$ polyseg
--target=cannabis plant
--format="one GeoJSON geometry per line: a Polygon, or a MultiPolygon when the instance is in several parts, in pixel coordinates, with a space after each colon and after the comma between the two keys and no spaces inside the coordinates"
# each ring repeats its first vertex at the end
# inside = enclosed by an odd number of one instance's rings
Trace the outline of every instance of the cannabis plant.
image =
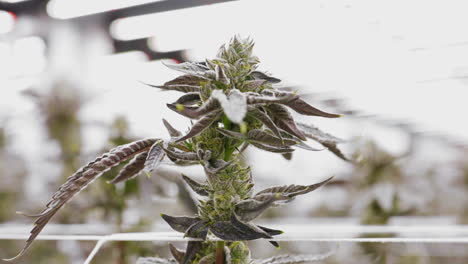
{"type": "MultiPolygon", "coordinates": [[[[18,256],[22,255],[57,211],[95,179],[111,168],[131,159],[111,182],[112,184],[129,180],[143,172],[149,173],[158,168],[165,156],[176,165],[199,164],[203,166],[207,181],[199,182],[185,175],[180,175],[189,187],[202,198],[196,216],[170,216],[162,213],[162,218],[175,230],[190,238],[185,251],[170,246],[175,259],[142,259],[141,263],[251,263],[250,252],[245,241],[259,239],[265,239],[275,246],[279,246],[273,237],[283,232],[258,225],[251,222],[269,207],[282,205],[289,202],[299,195],[308,193],[327,183],[330,179],[311,185],[291,185],[271,187],[255,193],[251,170],[240,162],[240,155],[249,145],[265,151],[282,154],[289,159],[296,148],[318,151],[304,142],[309,138],[318,142],[341,158],[346,159],[336,146],[341,140],[310,125],[295,122],[289,108],[302,115],[335,118],[340,116],[319,110],[301,99],[297,94],[275,86],[280,80],[258,70],[259,59],[251,53],[254,46],[253,40],[234,37],[227,45],[221,47],[216,58],[198,63],[188,62],[166,66],[184,74],[159,86],[150,85],[159,89],[184,93],[178,100],[166,105],[172,110],[195,121],[187,133],[182,133],[163,119],[163,123],[170,135],[170,139],[147,138],[117,147],[90,162],[68,178],[55,194],[42,212],[31,217],[38,217],[25,247],[18,256]]],[[[315,257],[280,256],[257,263],[297,263],[316,259],[315,257]]]]}

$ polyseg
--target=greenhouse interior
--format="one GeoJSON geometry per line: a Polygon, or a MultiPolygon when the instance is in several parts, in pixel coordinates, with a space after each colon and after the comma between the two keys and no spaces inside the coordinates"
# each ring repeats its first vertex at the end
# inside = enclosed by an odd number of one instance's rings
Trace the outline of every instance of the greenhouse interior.
{"type": "Polygon", "coordinates": [[[463,0],[390,0],[289,0],[0,0],[0,219],[0,263],[53,264],[290,264],[302,263],[343,264],[468,264],[468,129],[466,101],[468,97],[468,2],[463,0]]]}

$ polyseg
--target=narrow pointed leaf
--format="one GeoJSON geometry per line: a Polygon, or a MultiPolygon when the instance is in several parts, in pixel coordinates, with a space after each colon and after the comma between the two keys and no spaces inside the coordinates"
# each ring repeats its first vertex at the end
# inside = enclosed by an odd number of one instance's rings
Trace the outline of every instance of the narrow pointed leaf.
{"type": "Polygon", "coordinates": [[[198,182],[183,174],[182,173],[182,177],[185,182],[190,186],[193,191],[200,195],[204,196],[208,196],[209,194],[207,190],[208,190],[209,186],[205,184],[202,184],[198,182]]]}
{"type": "Polygon", "coordinates": [[[310,105],[299,97],[296,98],[290,101],[283,103],[298,113],[305,115],[312,116],[317,116],[330,118],[334,118],[341,117],[341,115],[329,113],[325,112],[314,107],[310,105]]]}
{"type": "Polygon", "coordinates": [[[185,256],[185,252],[176,248],[173,244],[169,243],[169,245],[170,251],[172,255],[177,262],[178,263],[182,263],[183,260],[185,256]]]}
{"type": "Polygon", "coordinates": [[[269,152],[285,154],[283,153],[290,153],[294,151],[295,150],[289,147],[279,147],[271,146],[263,144],[252,142],[249,143],[254,146],[256,146],[255,147],[269,152]]]}
{"type": "Polygon", "coordinates": [[[259,129],[251,129],[247,134],[247,138],[249,141],[253,141],[257,143],[265,144],[273,146],[286,147],[293,146],[298,144],[298,141],[291,139],[284,138],[284,139],[279,138],[269,133],[259,129]]]}
{"type": "Polygon", "coordinates": [[[253,71],[251,74],[251,76],[255,79],[257,79],[264,80],[271,83],[277,83],[281,82],[281,80],[277,78],[269,76],[262,72],[258,71],[253,71]]]}
{"type": "Polygon", "coordinates": [[[139,172],[141,172],[145,166],[145,162],[147,158],[148,154],[148,152],[144,152],[137,155],[127,164],[122,168],[117,176],[108,183],[114,184],[125,181],[129,180],[137,176],[139,172]]]}
{"type": "Polygon", "coordinates": [[[224,85],[228,85],[230,84],[230,80],[229,79],[226,75],[224,70],[222,66],[216,65],[215,67],[215,71],[216,75],[215,79],[220,82],[224,84],[224,85]]]}
{"type": "Polygon", "coordinates": [[[281,104],[285,104],[293,100],[298,96],[294,94],[290,94],[288,95],[280,97],[263,96],[265,95],[259,96],[247,96],[247,104],[252,105],[260,105],[277,103],[281,104]]]}
{"type": "Polygon", "coordinates": [[[170,136],[173,137],[173,138],[182,136],[182,133],[173,127],[167,120],[163,119],[163,123],[167,130],[170,136]]]}
{"type": "Polygon", "coordinates": [[[144,171],[148,173],[152,172],[155,169],[160,165],[165,155],[165,152],[162,145],[163,145],[163,141],[161,140],[153,144],[153,145],[149,151],[144,166],[144,171]]]}
{"type": "Polygon", "coordinates": [[[168,259],[153,257],[140,257],[139,259],[138,257],[136,264],[177,264],[178,262],[174,259],[168,259]]]}
{"type": "Polygon", "coordinates": [[[244,89],[247,90],[251,91],[255,91],[262,87],[267,81],[265,80],[249,80],[251,81],[246,81],[244,84],[244,89]]]}
{"type": "Polygon", "coordinates": [[[189,92],[191,93],[187,93],[178,98],[174,104],[188,105],[192,105],[200,102],[201,101],[200,94],[195,92],[189,92]]]}
{"type": "Polygon", "coordinates": [[[281,139],[282,137],[278,127],[274,124],[273,120],[265,113],[263,111],[259,109],[254,107],[250,107],[248,113],[261,122],[268,128],[278,137],[281,139]]]}
{"type": "Polygon", "coordinates": [[[191,138],[201,133],[207,128],[221,117],[222,113],[223,112],[217,111],[216,111],[205,116],[198,121],[194,124],[189,132],[184,136],[176,140],[176,142],[180,142],[191,138]]]}
{"type": "Polygon", "coordinates": [[[236,215],[240,218],[240,220],[248,222],[256,218],[260,215],[267,209],[272,206],[276,199],[275,195],[269,195],[269,197],[260,201],[259,200],[251,199],[244,200],[235,205],[235,211],[236,215]]]}
{"type": "Polygon", "coordinates": [[[184,233],[187,231],[190,226],[201,221],[200,219],[192,217],[175,217],[164,214],[161,214],[161,217],[170,225],[172,229],[179,232],[184,233]]]}
{"type": "Polygon", "coordinates": [[[204,81],[208,80],[207,79],[201,76],[192,75],[190,74],[185,74],[187,75],[183,75],[179,76],[172,80],[165,83],[164,84],[165,86],[172,85],[185,85],[200,86],[200,82],[204,81]]]}
{"type": "Polygon", "coordinates": [[[220,128],[217,128],[217,129],[222,135],[236,139],[240,140],[244,140],[247,138],[241,133],[232,131],[220,128]]]}
{"type": "Polygon", "coordinates": [[[207,222],[203,221],[198,221],[189,227],[185,233],[186,238],[187,237],[196,238],[206,239],[206,237],[208,233],[208,226],[207,222]]]}
{"type": "Polygon", "coordinates": [[[195,259],[197,254],[199,253],[202,248],[203,245],[201,241],[189,241],[188,243],[186,252],[185,257],[182,263],[183,264],[192,264],[195,259]]]}
{"type": "Polygon", "coordinates": [[[184,152],[174,151],[167,148],[163,148],[163,150],[168,156],[178,160],[193,161],[198,161],[199,159],[197,154],[192,152],[184,152]]]}
{"type": "Polygon", "coordinates": [[[257,225],[257,227],[261,229],[267,233],[271,236],[274,236],[279,235],[284,233],[283,231],[269,228],[263,226],[257,225]]]}
{"type": "Polygon", "coordinates": [[[293,135],[301,139],[302,140],[306,140],[306,138],[302,131],[298,129],[295,122],[293,118],[289,112],[286,108],[280,105],[276,104],[272,104],[266,106],[269,112],[270,117],[272,117],[272,119],[276,125],[280,128],[293,135]]]}
{"type": "Polygon", "coordinates": [[[331,177],[319,183],[303,186],[305,185],[290,185],[271,187],[263,190],[257,193],[254,198],[260,196],[264,194],[280,194],[284,196],[291,197],[291,198],[296,196],[299,195],[305,194],[313,191],[329,182],[333,177],[331,177]]]}
{"type": "Polygon", "coordinates": [[[195,92],[198,93],[201,91],[201,87],[200,86],[188,85],[183,84],[171,85],[155,85],[144,83],[144,84],[149,86],[151,87],[158,88],[164,90],[171,91],[169,90],[176,91],[187,93],[195,92]]]}
{"type": "Polygon", "coordinates": [[[197,75],[198,76],[202,74],[209,69],[205,66],[197,63],[189,62],[183,62],[185,63],[173,64],[169,64],[163,63],[165,66],[171,69],[181,72],[193,75],[197,75]]]}
{"type": "Polygon", "coordinates": [[[316,127],[312,125],[308,125],[303,123],[298,123],[299,128],[302,130],[305,136],[318,142],[321,144],[338,157],[346,161],[350,161],[342,152],[337,146],[337,144],[344,142],[343,140],[324,132],[320,130],[316,127]]]}
{"type": "Polygon", "coordinates": [[[148,150],[157,139],[143,139],[124,145],[115,148],[97,158],[80,169],[68,178],[66,182],[60,186],[58,191],[53,195],[51,200],[47,204],[45,209],[39,214],[34,226],[23,250],[15,257],[8,260],[13,260],[23,255],[48,222],[55,214],[59,209],[78,193],[89,185],[93,181],[105,172],[114,167],[140,153],[148,150]]]}

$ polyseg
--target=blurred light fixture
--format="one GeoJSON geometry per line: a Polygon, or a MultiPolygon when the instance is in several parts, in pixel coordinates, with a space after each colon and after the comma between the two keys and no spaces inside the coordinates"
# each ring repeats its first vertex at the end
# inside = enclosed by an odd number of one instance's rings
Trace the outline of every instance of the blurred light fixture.
{"type": "Polygon", "coordinates": [[[11,13],[6,11],[0,10],[0,34],[4,34],[8,33],[13,30],[15,23],[15,15],[11,13]]]}
{"type": "MultiPolygon", "coordinates": [[[[145,15],[136,16],[125,18],[117,19],[111,23],[110,30],[111,34],[115,39],[122,40],[130,40],[144,38],[151,36],[161,36],[162,38],[170,36],[174,38],[178,35],[189,34],[198,38],[202,38],[209,35],[203,35],[203,33],[210,33],[209,37],[212,39],[212,33],[223,31],[226,32],[228,27],[232,24],[226,17],[232,17],[228,14],[238,14],[244,8],[256,1],[245,4],[241,1],[235,1],[233,2],[227,2],[220,4],[194,7],[145,15]],[[213,23],[213,21],[219,21],[219,26],[213,23]],[[193,21],[193,23],[186,23],[189,21],[193,21]]],[[[182,44],[178,43],[180,48],[182,44]]],[[[158,52],[161,49],[157,48],[158,52]]]]}
{"type": "Polygon", "coordinates": [[[149,3],[158,2],[163,0],[102,0],[98,1],[94,0],[83,0],[79,1],[73,0],[51,0],[47,5],[47,12],[51,17],[59,19],[68,19],[83,16],[104,12],[128,7],[141,5],[149,3]]]}
{"type": "Polygon", "coordinates": [[[13,3],[18,3],[27,1],[31,1],[29,0],[0,0],[0,2],[10,3],[15,4],[13,3]]]}

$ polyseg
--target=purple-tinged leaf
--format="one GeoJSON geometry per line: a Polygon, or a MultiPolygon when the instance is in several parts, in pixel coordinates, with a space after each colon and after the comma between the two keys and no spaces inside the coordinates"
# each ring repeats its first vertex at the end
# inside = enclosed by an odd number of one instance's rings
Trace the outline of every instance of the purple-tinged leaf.
{"type": "Polygon", "coordinates": [[[230,80],[229,79],[226,75],[224,70],[222,66],[216,65],[215,68],[216,78],[215,76],[216,81],[220,82],[225,85],[229,85],[230,84],[230,80]]]}
{"type": "Polygon", "coordinates": [[[314,107],[310,105],[299,97],[285,103],[283,103],[298,113],[303,114],[301,115],[316,116],[331,118],[334,118],[341,117],[341,115],[329,113],[325,112],[314,107]]]}
{"type": "Polygon", "coordinates": [[[188,85],[179,84],[177,85],[155,85],[144,83],[144,84],[149,86],[151,87],[158,88],[164,90],[171,91],[169,90],[176,91],[187,93],[192,93],[190,92],[198,93],[201,91],[201,87],[200,86],[188,85]]]}
{"type": "Polygon", "coordinates": [[[270,83],[277,83],[281,82],[281,80],[277,78],[269,76],[262,72],[258,71],[253,71],[251,74],[252,77],[257,80],[264,80],[270,83]]]}
{"type": "Polygon", "coordinates": [[[172,138],[174,138],[182,136],[182,133],[173,127],[167,120],[163,119],[163,123],[169,134],[172,138]]]}
{"type": "Polygon", "coordinates": [[[183,260],[185,256],[185,251],[180,250],[173,245],[174,244],[169,243],[169,246],[171,254],[177,262],[178,263],[182,263],[183,260]]]}
{"type": "Polygon", "coordinates": [[[201,133],[212,124],[218,120],[222,115],[222,111],[215,111],[203,117],[194,124],[189,132],[184,136],[176,140],[176,142],[180,142],[191,138],[201,133]]]}
{"type": "Polygon", "coordinates": [[[270,116],[274,122],[278,127],[295,136],[301,139],[302,140],[306,140],[306,138],[302,131],[298,129],[295,122],[293,118],[289,112],[285,107],[278,104],[272,104],[266,106],[270,116]]]}
{"type": "Polygon", "coordinates": [[[192,92],[185,94],[178,98],[174,104],[189,105],[191,105],[199,103],[201,101],[200,94],[195,92],[192,92]]]}
{"type": "Polygon", "coordinates": [[[201,221],[199,218],[189,217],[175,217],[164,214],[161,214],[161,216],[171,227],[173,229],[178,232],[184,233],[193,225],[201,221]]]}
{"type": "Polygon", "coordinates": [[[290,161],[292,158],[293,154],[291,153],[283,153],[285,154],[281,154],[286,160],[290,161]]]}
{"type": "Polygon", "coordinates": [[[273,194],[291,198],[296,196],[299,195],[305,194],[313,191],[329,182],[333,177],[331,177],[321,182],[315,184],[303,186],[304,185],[290,185],[271,187],[263,190],[257,193],[254,197],[255,200],[257,198],[255,197],[260,197],[261,195],[268,194],[273,194]]]}
{"type": "Polygon", "coordinates": [[[246,222],[250,221],[256,218],[260,215],[267,209],[273,205],[273,204],[276,200],[276,196],[274,195],[270,195],[265,199],[261,200],[251,199],[244,200],[236,204],[235,208],[235,212],[239,219],[246,222]]]}
{"type": "Polygon", "coordinates": [[[193,75],[199,76],[204,74],[208,69],[207,67],[201,64],[192,62],[183,62],[185,63],[173,64],[169,64],[163,63],[165,66],[171,69],[188,74],[193,75]]]}
{"type": "Polygon", "coordinates": [[[227,137],[228,137],[240,140],[244,140],[247,138],[241,133],[225,129],[219,128],[216,129],[223,135],[227,137]]]}
{"type": "Polygon", "coordinates": [[[291,101],[296,97],[298,97],[298,96],[294,94],[290,94],[282,97],[277,97],[263,96],[265,95],[259,96],[255,96],[251,95],[247,96],[247,104],[250,105],[261,105],[277,103],[281,104],[285,104],[291,101]]]}
{"type": "Polygon", "coordinates": [[[161,140],[154,143],[148,153],[147,158],[144,165],[144,171],[148,173],[152,172],[155,169],[160,165],[165,155],[165,152],[163,148],[163,141],[161,140]]]}
{"type": "Polygon", "coordinates": [[[167,148],[163,148],[163,149],[168,156],[174,159],[180,160],[191,161],[198,161],[199,159],[197,153],[191,152],[184,152],[174,151],[167,148]]]}
{"type": "Polygon", "coordinates": [[[22,250],[16,257],[5,260],[10,261],[16,259],[23,255],[51,218],[55,215],[58,210],[77,194],[105,172],[114,167],[140,153],[146,152],[157,139],[151,138],[153,139],[145,139],[136,141],[125,145],[119,146],[102,155],[86,165],[69,177],[68,177],[66,182],[60,186],[58,191],[53,195],[51,200],[47,204],[45,209],[38,215],[30,236],[27,240],[25,246],[22,250]]]}
{"type": "Polygon", "coordinates": [[[283,153],[290,153],[294,151],[295,150],[289,147],[278,147],[261,144],[260,143],[250,142],[251,145],[255,146],[255,147],[269,152],[285,154],[283,153]]]}
{"type": "Polygon", "coordinates": [[[288,147],[293,146],[298,144],[298,141],[291,139],[283,138],[283,139],[276,137],[273,135],[269,133],[259,129],[251,129],[247,134],[247,140],[262,144],[271,145],[269,146],[288,147]]]}
{"type": "Polygon", "coordinates": [[[204,196],[208,196],[209,195],[208,188],[209,190],[209,186],[205,184],[200,183],[183,174],[182,173],[182,177],[183,179],[194,192],[200,195],[204,196]]]}
{"type": "Polygon", "coordinates": [[[205,221],[201,220],[193,224],[189,227],[185,233],[185,237],[197,238],[206,239],[208,232],[208,223],[205,221]]]}
{"type": "Polygon", "coordinates": [[[197,254],[199,253],[203,246],[202,242],[200,241],[189,241],[187,247],[185,257],[182,263],[183,264],[192,264],[195,259],[197,254]]]}
{"type": "Polygon", "coordinates": [[[113,184],[129,180],[135,177],[143,170],[148,154],[148,152],[142,152],[134,157],[131,161],[122,168],[117,176],[108,183],[113,184]]]}
{"type": "Polygon", "coordinates": [[[246,90],[252,91],[256,91],[264,85],[264,84],[268,82],[265,80],[250,80],[245,82],[243,88],[246,90]]]}
{"type": "Polygon", "coordinates": [[[183,75],[179,76],[172,80],[165,83],[164,84],[165,86],[172,85],[185,85],[200,86],[200,82],[206,81],[207,79],[201,76],[199,76],[187,74],[188,75],[183,75]]]}
{"type": "Polygon", "coordinates": [[[278,137],[281,139],[282,139],[282,137],[278,127],[276,126],[272,120],[266,113],[259,109],[254,107],[249,107],[248,110],[249,111],[248,114],[250,114],[255,118],[261,122],[268,128],[278,137]]]}
{"type": "Polygon", "coordinates": [[[342,152],[339,148],[338,150],[337,144],[345,142],[343,140],[322,131],[316,127],[312,125],[308,125],[303,123],[298,123],[298,127],[302,130],[305,136],[320,143],[321,144],[338,157],[346,161],[350,161],[342,152]]]}

